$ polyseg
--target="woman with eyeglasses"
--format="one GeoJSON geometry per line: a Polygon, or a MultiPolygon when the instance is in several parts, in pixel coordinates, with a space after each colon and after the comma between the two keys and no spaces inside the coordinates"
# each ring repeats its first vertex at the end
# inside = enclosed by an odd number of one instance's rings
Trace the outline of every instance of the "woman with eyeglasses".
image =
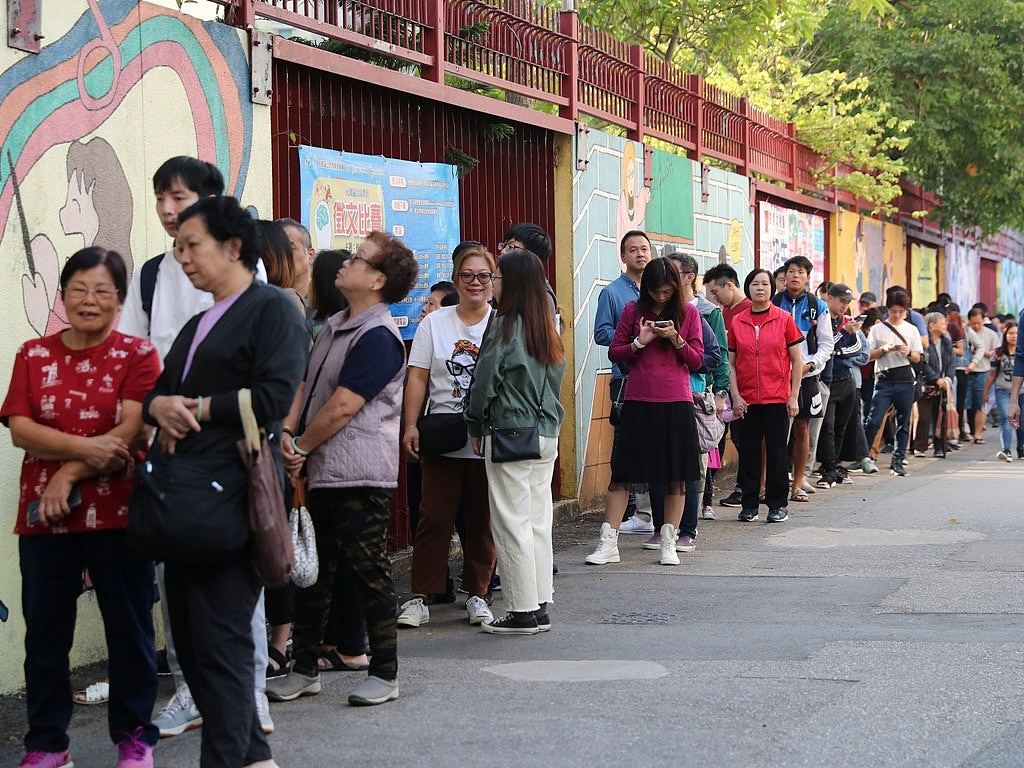
{"type": "Polygon", "coordinates": [[[458,304],[436,310],[421,320],[412,344],[404,400],[404,448],[407,454],[421,462],[422,492],[419,521],[415,536],[412,569],[412,598],[402,605],[398,621],[401,627],[418,627],[430,621],[429,605],[445,596],[449,544],[461,503],[465,518],[463,585],[469,595],[465,606],[471,626],[492,621],[488,587],[496,558],[490,523],[487,479],[483,459],[473,451],[462,415],[465,409],[479,351],[491,314],[492,278],[497,266],[494,256],[481,246],[458,249],[454,257],[453,279],[459,299],[458,304]]]}

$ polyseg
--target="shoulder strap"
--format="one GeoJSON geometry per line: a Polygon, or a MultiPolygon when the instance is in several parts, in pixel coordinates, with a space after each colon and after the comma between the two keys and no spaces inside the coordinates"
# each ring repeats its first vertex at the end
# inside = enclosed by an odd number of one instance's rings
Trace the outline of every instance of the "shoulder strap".
{"type": "Polygon", "coordinates": [[[903,336],[892,324],[886,320],[882,323],[893,332],[901,341],[905,345],[907,345],[907,341],[903,336]]]}
{"type": "Polygon", "coordinates": [[[773,295],[771,301],[776,307],[781,307],[783,298],[783,293],[780,292],[773,295]]]}
{"type": "Polygon", "coordinates": [[[159,269],[161,263],[166,254],[161,254],[145,262],[141,268],[140,273],[140,291],[142,308],[151,324],[152,318],[152,307],[159,269]]]}

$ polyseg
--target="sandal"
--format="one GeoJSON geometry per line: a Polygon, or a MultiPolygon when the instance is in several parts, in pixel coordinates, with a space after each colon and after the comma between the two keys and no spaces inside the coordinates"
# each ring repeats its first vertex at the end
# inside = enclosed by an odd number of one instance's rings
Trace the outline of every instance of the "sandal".
{"type": "Polygon", "coordinates": [[[271,678],[282,677],[288,674],[291,666],[291,662],[287,654],[283,654],[276,647],[268,646],[268,655],[271,663],[267,665],[266,677],[271,678]]]}
{"type": "Polygon", "coordinates": [[[318,669],[323,672],[334,671],[365,671],[369,669],[369,664],[352,665],[346,662],[336,648],[335,649],[323,650],[318,661],[318,669]]]}
{"type": "Polygon", "coordinates": [[[792,492],[789,498],[791,501],[800,502],[809,502],[810,500],[809,495],[802,489],[798,489],[792,492]]]}
{"type": "Polygon", "coordinates": [[[976,438],[972,440],[974,444],[985,444],[985,439],[981,438],[976,438]]]}
{"type": "Polygon", "coordinates": [[[77,704],[89,706],[105,704],[109,701],[109,682],[105,680],[89,685],[86,689],[73,692],[73,701],[77,704]]]}

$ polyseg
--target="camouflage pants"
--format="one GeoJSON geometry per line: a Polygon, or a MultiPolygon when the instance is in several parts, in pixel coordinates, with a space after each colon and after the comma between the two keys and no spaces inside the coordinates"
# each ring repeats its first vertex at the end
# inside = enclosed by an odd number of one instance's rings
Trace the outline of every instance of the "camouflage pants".
{"type": "Polygon", "coordinates": [[[369,674],[388,680],[397,678],[397,622],[396,595],[386,550],[386,536],[389,520],[389,506],[393,491],[363,488],[359,489],[312,489],[308,491],[308,508],[314,527],[320,564],[318,581],[309,588],[296,590],[293,650],[296,671],[309,675],[316,674],[317,663],[333,599],[350,601],[343,612],[349,615],[364,615],[369,642],[371,658],[369,674]],[[344,593],[336,593],[333,587],[337,570],[343,571],[353,588],[344,593]]]}

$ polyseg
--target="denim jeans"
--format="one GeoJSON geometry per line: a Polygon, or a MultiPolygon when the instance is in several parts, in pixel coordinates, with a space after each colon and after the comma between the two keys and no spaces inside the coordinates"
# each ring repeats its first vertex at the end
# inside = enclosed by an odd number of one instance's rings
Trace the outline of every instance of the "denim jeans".
{"type": "Polygon", "coordinates": [[[1013,451],[1015,431],[1007,418],[1010,402],[1010,390],[993,387],[999,414],[1000,436],[1002,449],[1007,452],[1013,451]]]}
{"type": "Polygon", "coordinates": [[[893,453],[893,462],[904,462],[909,439],[909,425],[915,392],[915,381],[889,381],[885,379],[878,379],[875,384],[867,426],[865,431],[868,445],[873,444],[874,439],[890,406],[895,407],[895,445],[893,453]]]}

